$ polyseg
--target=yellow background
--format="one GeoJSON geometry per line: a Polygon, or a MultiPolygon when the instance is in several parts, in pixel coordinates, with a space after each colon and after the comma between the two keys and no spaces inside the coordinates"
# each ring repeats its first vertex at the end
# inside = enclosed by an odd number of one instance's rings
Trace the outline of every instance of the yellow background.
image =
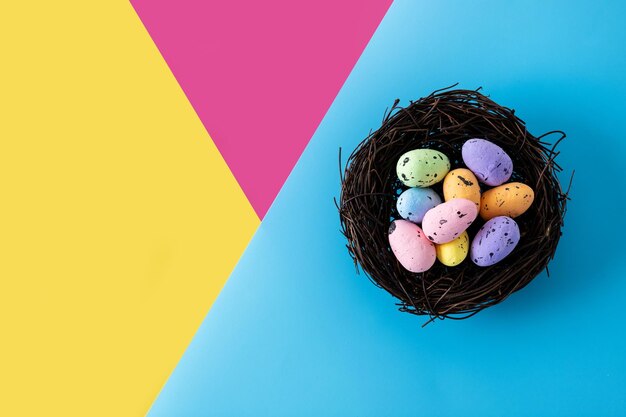
{"type": "Polygon", "coordinates": [[[71,2],[6,2],[0,14],[0,309],[0,416],[144,416],[177,362],[244,249],[259,221],[128,1],[71,2]]]}

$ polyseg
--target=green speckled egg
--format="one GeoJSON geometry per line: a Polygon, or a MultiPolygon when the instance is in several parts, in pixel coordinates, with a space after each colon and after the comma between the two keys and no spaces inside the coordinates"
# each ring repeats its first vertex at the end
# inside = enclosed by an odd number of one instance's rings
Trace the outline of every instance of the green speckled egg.
{"type": "Polygon", "coordinates": [[[447,156],[438,151],[429,149],[417,149],[404,153],[397,162],[397,173],[398,177],[406,186],[413,187],[429,187],[444,179],[450,168],[450,162],[447,156]]]}

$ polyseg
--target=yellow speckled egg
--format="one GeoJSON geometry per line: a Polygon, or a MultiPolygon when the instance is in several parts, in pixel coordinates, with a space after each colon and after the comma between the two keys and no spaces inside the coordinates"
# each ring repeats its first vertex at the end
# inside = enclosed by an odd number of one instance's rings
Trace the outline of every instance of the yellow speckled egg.
{"type": "Polygon", "coordinates": [[[480,215],[484,220],[489,220],[498,216],[507,216],[513,218],[517,217],[524,213],[531,205],[534,199],[534,191],[527,185],[517,182],[507,183],[491,189],[483,193],[481,198],[480,215]]]}
{"type": "Polygon", "coordinates": [[[445,202],[455,198],[463,198],[474,202],[479,210],[480,207],[481,195],[479,184],[476,177],[469,169],[461,168],[450,171],[445,178],[443,184],[443,191],[445,202]]]}
{"type": "Polygon", "coordinates": [[[470,246],[468,233],[465,231],[455,239],[447,243],[434,245],[436,246],[436,255],[438,260],[443,264],[447,266],[455,266],[460,264],[467,256],[470,246]]]}

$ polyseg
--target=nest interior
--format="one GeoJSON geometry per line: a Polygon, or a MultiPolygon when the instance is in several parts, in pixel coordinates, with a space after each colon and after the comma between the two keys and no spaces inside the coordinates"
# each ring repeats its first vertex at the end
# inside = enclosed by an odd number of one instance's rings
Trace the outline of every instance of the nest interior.
{"type": "MultiPolygon", "coordinates": [[[[437,318],[460,319],[470,317],[483,309],[501,302],[511,294],[524,287],[543,270],[554,256],[561,233],[567,198],[556,175],[562,169],[555,161],[557,144],[566,136],[562,131],[555,131],[536,137],[529,133],[523,121],[510,109],[497,104],[478,90],[449,89],[439,90],[404,107],[398,106],[398,99],[384,115],[382,126],[362,141],[348,158],[341,177],[341,193],[338,204],[342,231],[347,240],[347,248],[356,265],[360,266],[372,282],[397,298],[400,310],[411,314],[431,316],[429,322],[437,318]],[[398,195],[405,188],[396,177],[396,164],[401,155],[410,150],[424,148],[440,150],[450,158],[452,169],[464,166],[461,156],[461,145],[470,138],[487,139],[503,148],[513,160],[514,172],[510,180],[522,182],[532,187],[535,192],[535,200],[527,212],[516,218],[521,234],[520,242],[511,254],[501,262],[489,267],[479,267],[467,259],[456,267],[447,267],[438,262],[425,273],[412,273],[402,267],[391,251],[388,240],[388,228],[392,220],[400,218],[395,208],[398,195]],[[544,141],[549,134],[558,136],[553,146],[544,141]]],[[[479,216],[468,230],[471,239],[484,222],[479,216]]],[[[432,187],[442,196],[442,182],[432,187]]],[[[488,188],[481,184],[482,191],[488,188]]]]}

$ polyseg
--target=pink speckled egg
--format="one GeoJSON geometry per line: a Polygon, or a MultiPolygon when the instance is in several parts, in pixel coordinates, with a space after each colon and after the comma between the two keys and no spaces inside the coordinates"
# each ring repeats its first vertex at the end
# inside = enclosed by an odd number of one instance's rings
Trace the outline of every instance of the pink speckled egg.
{"type": "Polygon", "coordinates": [[[389,242],[393,253],[402,266],[409,271],[417,273],[426,271],[432,267],[436,259],[436,250],[434,244],[425,237],[424,233],[420,227],[413,223],[405,220],[396,220],[391,223],[389,230],[389,242]]]}
{"type": "Polygon", "coordinates": [[[438,244],[446,243],[455,239],[472,224],[478,214],[478,209],[475,203],[467,199],[455,198],[439,205],[428,211],[424,216],[422,223],[422,227],[427,239],[438,244]]]}

